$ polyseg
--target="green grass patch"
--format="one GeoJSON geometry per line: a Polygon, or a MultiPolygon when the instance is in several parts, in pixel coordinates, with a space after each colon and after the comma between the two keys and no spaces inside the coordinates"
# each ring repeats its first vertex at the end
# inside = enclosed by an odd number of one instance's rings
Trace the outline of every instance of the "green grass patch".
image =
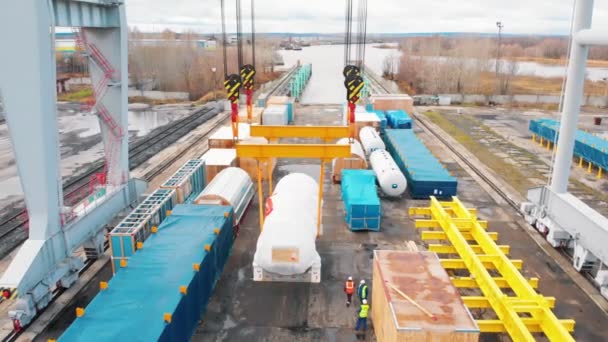
{"type": "Polygon", "coordinates": [[[528,189],[535,185],[527,179],[529,178],[519,171],[518,167],[505,161],[491,152],[484,146],[476,141],[467,133],[455,125],[449,120],[439,113],[432,111],[428,111],[424,113],[434,124],[440,127],[472,153],[483,163],[495,172],[500,176],[518,191],[523,194],[527,193],[528,189]]]}
{"type": "Polygon", "coordinates": [[[58,94],[57,99],[60,101],[74,102],[81,101],[93,96],[93,90],[90,88],[84,88],[79,90],[71,92],[64,93],[58,94]]]}

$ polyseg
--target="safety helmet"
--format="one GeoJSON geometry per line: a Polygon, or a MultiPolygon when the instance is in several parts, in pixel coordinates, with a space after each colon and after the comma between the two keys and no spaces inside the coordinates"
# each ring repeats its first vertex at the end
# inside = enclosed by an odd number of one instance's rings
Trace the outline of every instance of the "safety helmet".
{"type": "Polygon", "coordinates": [[[350,281],[352,281],[352,276],[349,276],[348,279],[350,281]]]}
{"type": "Polygon", "coordinates": [[[367,304],[368,303],[366,299],[363,299],[362,302],[363,304],[367,304]]]}
{"type": "Polygon", "coordinates": [[[365,284],[365,280],[361,280],[360,283],[361,284],[365,284]]]}

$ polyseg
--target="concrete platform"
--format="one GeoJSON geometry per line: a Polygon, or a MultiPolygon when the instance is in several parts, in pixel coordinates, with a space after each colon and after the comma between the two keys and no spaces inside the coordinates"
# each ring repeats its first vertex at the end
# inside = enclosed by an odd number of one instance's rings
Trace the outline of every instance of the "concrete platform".
{"type": "MultiPolygon", "coordinates": [[[[350,233],[343,219],[343,205],[340,199],[340,186],[331,184],[328,167],[325,176],[325,189],[323,218],[325,234],[317,241],[317,248],[322,258],[322,280],[320,284],[266,283],[253,283],[251,264],[259,231],[257,197],[249,209],[241,228],[241,232],[235,244],[233,253],[217,286],[207,312],[193,337],[192,341],[240,341],[244,339],[259,341],[354,341],[358,339],[353,330],[357,307],[346,308],[342,289],[345,278],[351,274],[356,280],[364,278],[369,282],[372,270],[372,252],[374,248],[391,249],[406,249],[406,240],[415,240],[419,246],[423,245],[414,227],[414,222],[407,214],[407,207],[428,205],[428,201],[418,201],[407,198],[396,200],[382,199],[383,211],[382,231],[378,233],[350,233]]],[[[524,276],[540,278],[540,290],[545,296],[557,296],[555,312],[561,318],[574,318],[577,322],[575,338],[582,341],[605,341],[608,316],[593,303],[570,278],[566,272],[541,249],[519,224],[508,206],[492,198],[442,147],[437,145],[425,134],[420,134],[431,150],[459,180],[459,197],[467,205],[478,208],[480,217],[489,221],[490,230],[499,232],[499,243],[511,244],[513,258],[521,258],[524,262],[524,276]]],[[[298,106],[296,124],[332,125],[338,122],[338,106],[298,106]]],[[[317,179],[319,162],[314,160],[279,160],[274,176],[275,182],[288,172],[306,172],[317,179]]],[[[481,341],[496,341],[498,336],[491,334],[482,334],[481,341]]],[[[373,331],[368,331],[365,340],[374,341],[373,331]]]]}

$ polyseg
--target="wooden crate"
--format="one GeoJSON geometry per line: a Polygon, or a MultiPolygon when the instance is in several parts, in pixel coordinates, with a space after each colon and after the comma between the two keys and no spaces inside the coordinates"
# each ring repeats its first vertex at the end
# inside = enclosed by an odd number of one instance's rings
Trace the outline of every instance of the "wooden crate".
{"type": "MultiPolygon", "coordinates": [[[[222,126],[213,133],[208,139],[209,148],[222,149],[229,149],[234,148],[234,143],[232,130],[231,126],[222,126]]],[[[250,139],[250,126],[245,123],[239,123],[239,139],[250,139]]]]}
{"type": "Polygon", "coordinates": [[[468,310],[465,306],[457,290],[452,284],[448,275],[442,266],[436,254],[431,252],[421,252],[374,250],[371,312],[375,334],[379,342],[422,341],[457,342],[476,342],[479,338],[479,329],[468,310]],[[437,318],[433,320],[388,285],[394,285],[437,318]]]}
{"type": "MultiPolygon", "coordinates": [[[[257,181],[257,160],[252,158],[239,158],[238,163],[239,167],[248,173],[254,183],[257,181]]],[[[268,165],[267,162],[262,162],[262,180],[269,180],[269,174],[267,169],[268,165]]],[[[277,162],[276,158],[271,158],[271,172],[274,172],[275,167],[277,162]]]]}
{"type": "Polygon", "coordinates": [[[286,96],[270,96],[266,102],[266,106],[274,104],[277,105],[283,105],[287,104],[290,100],[290,97],[286,96]]]}
{"type": "Polygon", "coordinates": [[[206,183],[204,184],[209,184],[214,177],[220,172],[224,169],[230,167],[237,167],[236,149],[226,149],[212,148],[207,151],[201,158],[205,161],[205,171],[206,183]]]}
{"type": "Polygon", "coordinates": [[[375,110],[381,110],[385,111],[390,110],[397,110],[399,109],[404,110],[408,113],[413,113],[414,106],[413,103],[413,98],[406,94],[382,94],[380,95],[373,95],[371,99],[373,106],[375,110]]]}
{"type": "MultiPolygon", "coordinates": [[[[253,107],[252,110],[252,124],[260,124],[261,122],[262,113],[264,108],[262,107],[253,107]]],[[[238,122],[245,123],[247,123],[247,108],[242,106],[239,110],[238,122]]]]}
{"type": "Polygon", "coordinates": [[[344,169],[367,169],[367,164],[366,160],[362,159],[359,157],[353,157],[349,158],[335,158],[332,162],[332,179],[334,183],[341,182],[341,171],[344,169]]]}

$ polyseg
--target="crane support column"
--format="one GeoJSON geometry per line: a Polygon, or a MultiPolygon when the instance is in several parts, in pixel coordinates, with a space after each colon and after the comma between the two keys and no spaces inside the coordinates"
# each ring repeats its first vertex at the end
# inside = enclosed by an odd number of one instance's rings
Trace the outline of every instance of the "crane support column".
{"type": "Polygon", "coordinates": [[[566,193],[567,189],[574,146],[574,140],[576,131],[583,92],[585,79],[585,71],[588,52],[588,45],[576,39],[576,34],[580,31],[591,28],[593,5],[593,0],[577,0],[575,6],[575,10],[573,26],[573,34],[574,38],[571,43],[571,50],[570,59],[568,66],[563,109],[561,115],[561,121],[557,146],[557,150],[553,172],[551,185],[551,189],[557,193],[566,193]]]}

